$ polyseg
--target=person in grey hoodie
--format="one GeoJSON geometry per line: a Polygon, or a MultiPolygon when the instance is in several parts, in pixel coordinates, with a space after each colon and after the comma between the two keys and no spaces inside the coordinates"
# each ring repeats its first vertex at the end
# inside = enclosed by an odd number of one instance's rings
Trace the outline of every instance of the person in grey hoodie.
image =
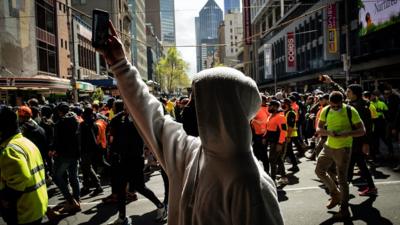
{"type": "Polygon", "coordinates": [[[162,105],[149,91],[137,70],[126,59],[122,44],[110,22],[111,33],[105,49],[98,49],[104,56],[111,68],[117,80],[119,90],[130,113],[133,117],[136,125],[146,144],[156,155],[159,161],[169,177],[169,199],[168,224],[179,225],[231,225],[261,225],[270,224],[279,225],[284,223],[278,204],[276,188],[272,180],[263,170],[252,153],[250,121],[254,116],[259,108],[261,101],[257,87],[255,82],[240,72],[234,69],[223,67],[205,70],[196,75],[192,85],[196,108],[199,132],[199,137],[188,136],[180,123],[175,122],[170,116],[164,116],[162,105]]]}

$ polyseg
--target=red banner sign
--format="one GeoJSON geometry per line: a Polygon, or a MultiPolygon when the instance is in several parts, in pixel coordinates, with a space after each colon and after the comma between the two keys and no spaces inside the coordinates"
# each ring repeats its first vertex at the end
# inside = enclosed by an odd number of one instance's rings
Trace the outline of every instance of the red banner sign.
{"type": "Polygon", "coordinates": [[[243,0],[243,23],[244,35],[245,43],[246,45],[250,45],[252,44],[251,29],[251,19],[250,4],[250,0],[243,0]]]}
{"type": "Polygon", "coordinates": [[[328,52],[331,53],[336,53],[337,51],[337,12],[336,3],[335,3],[327,6],[327,16],[328,40],[328,52]]]}
{"type": "Polygon", "coordinates": [[[287,68],[290,69],[295,69],[296,67],[296,51],[295,36],[294,32],[288,32],[287,35],[287,68]]]}

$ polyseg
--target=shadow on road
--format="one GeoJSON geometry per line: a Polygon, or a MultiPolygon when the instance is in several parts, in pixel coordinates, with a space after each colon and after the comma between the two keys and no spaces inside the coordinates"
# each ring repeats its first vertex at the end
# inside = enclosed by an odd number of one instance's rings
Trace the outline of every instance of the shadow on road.
{"type": "Polygon", "coordinates": [[[167,224],[165,220],[163,223],[160,223],[155,221],[156,215],[156,210],[153,210],[153,211],[146,213],[142,215],[134,215],[130,217],[132,221],[132,224],[137,225],[158,225],[167,224]]]}
{"type": "MultiPolygon", "coordinates": [[[[394,225],[391,221],[386,218],[382,217],[379,210],[374,207],[373,208],[373,203],[376,199],[376,196],[371,196],[373,197],[370,197],[365,201],[360,204],[357,205],[353,204],[349,204],[351,212],[352,212],[352,217],[347,220],[343,221],[342,222],[346,225],[348,224],[353,225],[353,221],[362,221],[366,223],[364,224],[371,225],[394,225]]],[[[340,222],[332,216],[332,217],[325,221],[320,224],[321,225],[331,225],[340,222]]],[[[330,212],[328,212],[334,214],[336,213],[330,212]]]]}
{"type": "Polygon", "coordinates": [[[92,217],[91,217],[89,221],[82,223],[79,224],[81,225],[102,224],[103,224],[108,220],[119,211],[115,205],[109,205],[101,203],[81,213],[88,215],[92,214],[96,214],[92,217]]]}

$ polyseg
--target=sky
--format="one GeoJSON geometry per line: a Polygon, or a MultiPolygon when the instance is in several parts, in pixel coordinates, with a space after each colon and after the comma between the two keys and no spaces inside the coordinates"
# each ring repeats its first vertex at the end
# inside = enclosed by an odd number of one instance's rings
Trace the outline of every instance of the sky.
{"type": "MultiPolygon", "coordinates": [[[[194,46],[196,44],[195,31],[195,18],[199,13],[201,9],[206,3],[209,0],[175,0],[175,12],[176,34],[176,43],[183,59],[189,64],[189,70],[188,74],[191,78],[196,72],[196,47],[178,47],[184,45],[190,45],[194,46]]],[[[224,0],[215,0],[216,2],[223,11],[224,8],[224,0]]]]}

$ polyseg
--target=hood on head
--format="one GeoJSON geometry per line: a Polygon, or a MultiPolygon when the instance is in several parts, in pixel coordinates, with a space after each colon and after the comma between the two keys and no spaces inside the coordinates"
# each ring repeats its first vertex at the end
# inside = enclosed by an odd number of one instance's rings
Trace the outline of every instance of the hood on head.
{"type": "Polygon", "coordinates": [[[222,157],[232,156],[238,153],[250,152],[251,136],[250,120],[253,118],[259,109],[261,100],[258,89],[254,81],[239,71],[231,68],[223,67],[219,67],[202,71],[195,76],[192,84],[193,92],[193,96],[195,100],[197,117],[199,132],[203,147],[207,153],[222,157]]]}

